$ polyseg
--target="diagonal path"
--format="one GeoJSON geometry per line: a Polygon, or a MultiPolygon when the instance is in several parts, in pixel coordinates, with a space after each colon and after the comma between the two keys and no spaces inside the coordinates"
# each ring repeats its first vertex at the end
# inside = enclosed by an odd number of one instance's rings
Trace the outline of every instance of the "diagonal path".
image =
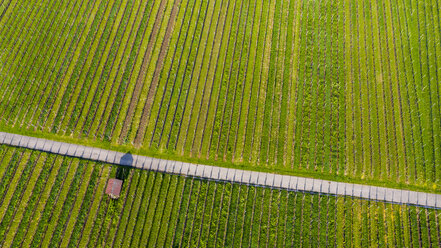
{"type": "Polygon", "coordinates": [[[441,195],[428,193],[373,186],[346,183],[300,177],[280,175],[276,174],[242,170],[174,161],[160,159],[144,156],[128,154],[109,150],[61,142],[9,133],[0,132],[0,144],[3,144],[37,150],[67,156],[75,157],[142,169],[150,170],[167,173],[176,174],[220,181],[225,181],[288,190],[335,195],[340,195],[361,198],[371,200],[388,202],[396,204],[416,205],[423,207],[441,209],[441,195]]]}

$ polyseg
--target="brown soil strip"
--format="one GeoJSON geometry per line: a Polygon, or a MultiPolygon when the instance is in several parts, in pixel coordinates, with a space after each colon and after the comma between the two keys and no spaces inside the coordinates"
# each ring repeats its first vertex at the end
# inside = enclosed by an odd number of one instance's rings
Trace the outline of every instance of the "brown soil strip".
{"type": "Polygon", "coordinates": [[[175,0],[169,21],[161,48],[161,49],[155,69],[152,81],[149,90],[145,106],[144,105],[143,113],[141,119],[140,124],[135,140],[134,144],[139,147],[143,140],[151,108],[153,102],[160,76],[163,66],[164,59],[166,55],[174,26],[174,25],[179,8],[180,0],[175,0]]]}
{"type": "Polygon", "coordinates": [[[154,46],[159,29],[162,23],[162,19],[164,14],[165,7],[167,0],[161,0],[160,6],[158,10],[158,14],[157,14],[152,32],[150,35],[148,44],[147,49],[144,56],[142,65],[136,83],[134,90],[125,120],[122,129],[118,142],[121,144],[127,135],[139,97],[144,81],[147,72],[147,68],[149,64],[153,46],[154,46]]]}

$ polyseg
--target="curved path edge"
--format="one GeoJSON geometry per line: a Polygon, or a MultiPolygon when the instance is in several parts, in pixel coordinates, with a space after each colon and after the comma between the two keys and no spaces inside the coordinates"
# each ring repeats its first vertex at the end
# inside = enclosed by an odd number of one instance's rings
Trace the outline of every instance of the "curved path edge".
{"type": "Polygon", "coordinates": [[[160,159],[144,156],[128,154],[109,150],[67,143],[3,132],[0,132],[0,144],[37,150],[45,152],[114,164],[148,170],[166,173],[176,174],[220,181],[225,181],[272,188],[323,194],[348,196],[370,200],[387,202],[397,204],[414,205],[422,207],[441,209],[441,194],[436,194],[396,189],[381,187],[347,183],[300,177],[227,168],[212,166],[160,159]]]}

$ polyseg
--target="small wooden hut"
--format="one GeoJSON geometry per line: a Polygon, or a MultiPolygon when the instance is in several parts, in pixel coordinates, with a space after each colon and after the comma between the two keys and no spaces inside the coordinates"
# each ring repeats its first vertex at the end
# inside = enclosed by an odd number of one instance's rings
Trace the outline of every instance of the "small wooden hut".
{"type": "Polygon", "coordinates": [[[108,182],[106,190],[106,194],[107,194],[113,199],[118,199],[120,195],[123,181],[118,179],[112,178],[108,180],[108,182]]]}

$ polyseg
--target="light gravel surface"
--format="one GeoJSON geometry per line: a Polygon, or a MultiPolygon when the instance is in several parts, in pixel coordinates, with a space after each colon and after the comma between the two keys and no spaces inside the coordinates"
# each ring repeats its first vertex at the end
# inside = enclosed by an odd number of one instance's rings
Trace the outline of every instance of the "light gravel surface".
{"type": "Polygon", "coordinates": [[[129,154],[97,148],[31,137],[8,133],[0,132],[0,144],[3,144],[48,152],[65,156],[75,157],[143,169],[208,179],[220,181],[225,181],[267,187],[324,194],[349,196],[371,200],[388,202],[398,204],[416,205],[424,207],[441,209],[441,195],[437,194],[394,189],[389,188],[354,184],[300,177],[280,175],[276,174],[242,170],[174,161],[129,154]]]}

